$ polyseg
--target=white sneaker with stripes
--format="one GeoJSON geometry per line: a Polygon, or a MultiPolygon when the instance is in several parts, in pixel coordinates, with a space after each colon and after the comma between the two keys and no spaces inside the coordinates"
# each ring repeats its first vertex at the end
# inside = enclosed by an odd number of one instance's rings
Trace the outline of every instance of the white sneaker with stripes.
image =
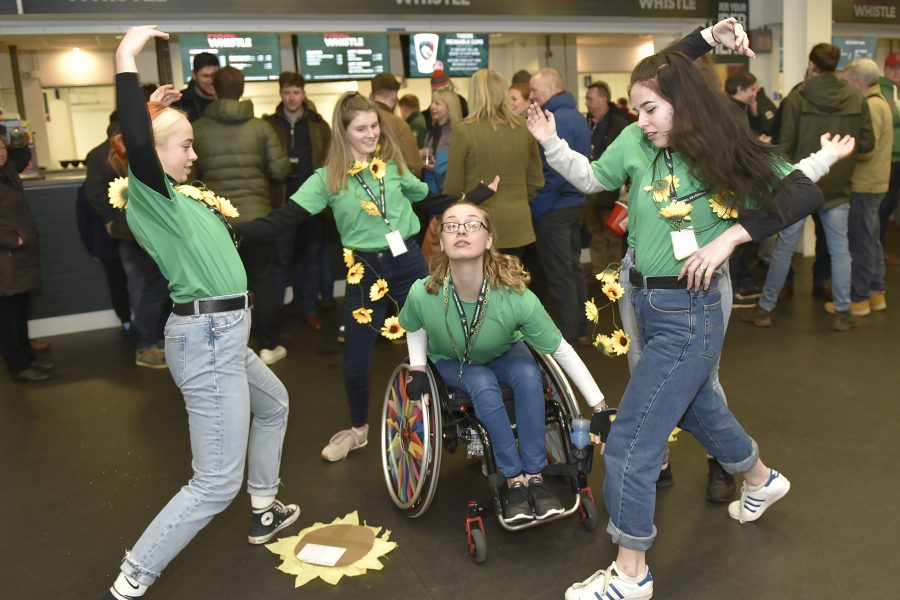
{"type": "Polygon", "coordinates": [[[728,510],[730,516],[741,523],[751,522],[759,519],[768,508],[787,494],[791,484],[787,478],[774,469],[770,469],[770,476],[766,482],[756,487],[750,486],[745,482],[742,484],[741,499],[730,503],[728,510]]]}
{"type": "Polygon", "coordinates": [[[653,593],[653,579],[648,567],[644,575],[634,578],[627,577],[620,573],[614,560],[608,569],[598,571],[582,582],[575,583],[566,590],[565,600],[651,600],[653,593]]]}

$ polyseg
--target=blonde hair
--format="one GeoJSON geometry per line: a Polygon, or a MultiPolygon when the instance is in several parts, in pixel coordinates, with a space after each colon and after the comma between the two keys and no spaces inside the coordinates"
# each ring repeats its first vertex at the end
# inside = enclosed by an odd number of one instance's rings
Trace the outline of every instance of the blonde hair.
{"type": "MultiPolygon", "coordinates": [[[[185,113],[158,102],[147,102],[147,108],[151,123],[154,144],[158,146],[166,143],[174,133],[176,125],[183,119],[187,118],[185,113]]],[[[127,154],[121,132],[116,132],[110,138],[110,153],[108,163],[120,174],[127,173],[127,154]]]]}
{"type": "Polygon", "coordinates": [[[347,92],[341,96],[334,110],[332,121],[332,142],[325,162],[328,183],[333,194],[347,188],[347,170],[353,161],[353,155],[346,133],[349,124],[361,113],[373,112],[377,115],[380,129],[379,142],[380,146],[379,157],[386,161],[394,161],[402,175],[405,171],[406,166],[399,148],[375,103],[357,92],[347,92]]]}
{"type": "Polygon", "coordinates": [[[465,123],[483,121],[489,121],[492,128],[496,131],[499,125],[506,125],[512,128],[525,125],[524,120],[513,112],[509,102],[508,88],[502,77],[494,71],[483,67],[474,73],[470,83],[470,115],[462,121],[465,123]]]}
{"type": "MultiPolygon", "coordinates": [[[[530,275],[525,269],[519,258],[498,252],[493,244],[483,253],[483,271],[490,287],[495,289],[504,288],[520,293],[524,292],[531,279],[530,275]]],[[[450,262],[446,253],[442,252],[431,261],[431,276],[426,283],[426,290],[431,294],[437,294],[450,272],[450,262]]],[[[493,235],[494,231],[487,213],[474,204],[462,201],[452,205],[448,210],[456,206],[467,206],[477,211],[486,227],[487,231],[493,235]]],[[[440,221],[443,225],[443,214],[440,221]]]]}
{"type": "Polygon", "coordinates": [[[458,94],[450,89],[440,89],[432,92],[432,98],[438,100],[448,107],[448,117],[451,128],[463,119],[461,104],[458,94]]]}

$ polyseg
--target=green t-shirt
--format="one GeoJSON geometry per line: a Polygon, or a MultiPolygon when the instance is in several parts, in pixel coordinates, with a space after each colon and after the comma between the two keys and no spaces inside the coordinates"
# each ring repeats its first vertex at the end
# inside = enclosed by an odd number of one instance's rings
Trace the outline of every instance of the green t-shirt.
{"type": "MultiPolygon", "coordinates": [[[[514,343],[524,340],[540,353],[551,354],[558,348],[563,337],[534,293],[527,289],[522,293],[504,288],[490,288],[482,326],[469,357],[471,363],[482,364],[492,361],[507,352],[514,343]]],[[[465,347],[464,333],[451,293],[448,299],[445,313],[445,298],[442,288],[435,294],[429,294],[424,286],[429,278],[423,278],[413,284],[399,316],[401,326],[410,332],[425,328],[428,339],[427,354],[432,361],[448,359],[461,360],[465,347]],[[447,333],[448,326],[460,355],[456,353],[447,333]]],[[[462,301],[468,322],[471,326],[476,303],[462,301]]]]}
{"type": "Polygon", "coordinates": [[[243,265],[226,226],[220,218],[199,201],[187,197],[174,190],[167,177],[168,197],[161,195],[142,183],[129,171],[126,216],[129,227],[138,242],[154,260],[169,283],[170,297],[174,303],[184,303],[203,298],[239,294],[247,291],[247,280],[243,265]]]}
{"type": "MultiPolygon", "coordinates": [[[[389,248],[385,236],[392,230],[398,230],[404,239],[414,236],[420,229],[419,221],[410,204],[425,199],[429,187],[407,169],[401,177],[395,162],[387,161],[385,175],[385,195],[389,228],[380,215],[369,214],[361,208],[361,202],[371,202],[370,198],[354,176],[348,176],[347,188],[333,194],[327,181],[328,175],[326,167],[318,168],[290,198],[312,214],[316,214],[331,206],[344,247],[365,251],[380,251],[389,248]]],[[[367,168],[360,173],[377,199],[379,195],[379,184],[367,168]]]]}
{"type": "MultiPolygon", "coordinates": [[[[667,192],[663,202],[655,202],[653,192],[644,190],[670,174],[662,151],[644,137],[638,125],[634,123],[624,130],[592,165],[596,178],[608,189],[619,189],[630,177],[632,184],[629,193],[628,244],[636,249],[636,268],[645,276],[678,276],[685,259],[678,260],[674,257],[671,234],[676,229],[670,220],[659,214],[659,209],[670,204],[667,192]]],[[[694,227],[699,248],[705,246],[734,224],[736,220],[720,218],[712,208],[710,194],[705,194],[692,202],[691,220],[685,224],[694,227]]],[[[673,173],[678,180],[676,195],[681,198],[706,188],[700,181],[691,175],[689,167],[677,152],[672,152],[673,173]]],[[[781,179],[796,169],[793,165],[774,155],[771,160],[781,179]]]]}

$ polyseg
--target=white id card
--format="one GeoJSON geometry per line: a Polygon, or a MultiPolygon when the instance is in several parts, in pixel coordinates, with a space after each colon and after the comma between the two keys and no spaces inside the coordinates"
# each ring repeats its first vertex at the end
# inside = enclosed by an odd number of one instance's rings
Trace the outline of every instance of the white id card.
{"type": "Polygon", "coordinates": [[[687,258],[699,249],[694,229],[685,229],[671,232],[672,243],[674,256],[677,260],[681,260],[687,258]]]}
{"type": "Polygon", "coordinates": [[[403,239],[399,231],[395,230],[385,235],[391,253],[394,258],[407,252],[407,248],[403,239]]]}

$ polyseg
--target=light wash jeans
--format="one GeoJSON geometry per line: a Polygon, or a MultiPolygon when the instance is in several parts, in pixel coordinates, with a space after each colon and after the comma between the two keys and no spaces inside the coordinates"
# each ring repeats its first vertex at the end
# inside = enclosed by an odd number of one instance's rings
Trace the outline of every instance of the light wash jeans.
{"type": "Polygon", "coordinates": [[[881,193],[851,193],[848,228],[849,247],[852,259],[851,278],[851,301],[860,302],[868,299],[874,292],[885,292],[885,268],[883,247],[880,239],[879,210],[885,194],[881,193]]]}
{"type": "Polygon", "coordinates": [[[604,485],[604,499],[610,519],[607,529],[614,543],[633,550],[648,550],[657,534],[653,519],[655,507],[656,482],[666,449],[668,436],[676,426],[691,433],[722,466],[729,473],[746,472],[758,461],[758,447],[742,428],[728,408],[712,377],[720,357],[725,331],[721,294],[716,287],[707,291],[631,289],[630,295],[642,348],[618,410],[616,422],[611,430],[605,456],[607,473],[604,485]]]}
{"type": "Polygon", "coordinates": [[[541,373],[537,364],[524,342],[520,341],[512,346],[506,353],[484,365],[464,365],[462,379],[459,378],[459,361],[447,359],[438,361],[434,364],[446,386],[464,390],[472,400],[477,418],[483,423],[490,437],[497,469],[505,478],[512,478],[522,473],[533,474],[541,473],[547,464],[545,445],[545,406],[541,373]],[[516,425],[519,442],[518,449],[501,393],[501,382],[512,388],[514,394],[516,425]]]}
{"type": "MultiPolygon", "coordinates": [[[[848,311],[850,307],[851,265],[848,237],[848,220],[850,209],[849,202],[828,210],[819,210],[818,214],[825,232],[826,241],[831,259],[832,293],[836,310],[840,312],[848,311]]],[[[779,294],[784,284],[792,262],[793,252],[799,240],[806,220],[802,219],[779,232],[775,251],[771,260],[759,304],[760,308],[771,311],[775,308],[779,294]]]]}
{"type": "Polygon", "coordinates": [[[288,394],[283,384],[247,345],[250,329],[250,310],[233,311],[190,316],[170,315],[165,331],[165,352],[170,373],[184,396],[189,421],[193,476],[154,519],[122,562],[121,569],[124,574],[144,585],[151,585],[167,565],[210,520],[229,505],[240,489],[249,445],[248,493],[261,496],[274,496],[278,490],[281,455],[288,414],[288,394]]]}

